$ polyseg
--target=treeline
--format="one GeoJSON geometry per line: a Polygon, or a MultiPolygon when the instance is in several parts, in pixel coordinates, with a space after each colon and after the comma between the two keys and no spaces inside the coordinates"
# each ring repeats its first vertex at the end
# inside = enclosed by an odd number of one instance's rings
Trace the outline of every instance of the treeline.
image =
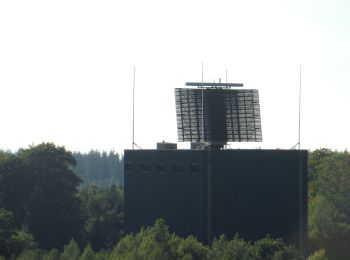
{"type": "MultiPolygon", "coordinates": [[[[116,175],[100,174],[102,161],[111,161],[106,171],[117,173],[122,165],[122,158],[115,153],[102,153],[95,151],[85,154],[75,154],[48,142],[20,150],[15,153],[0,151],[0,255],[7,258],[32,259],[291,259],[305,259],[294,247],[286,245],[281,241],[267,237],[254,243],[245,242],[237,237],[230,240],[223,237],[219,238],[210,246],[203,245],[193,237],[181,238],[169,232],[164,222],[158,220],[153,227],[144,229],[136,234],[123,234],[123,187],[119,181],[111,181],[112,185],[107,185],[116,175]],[[96,181],[97,177],[84,179],[90,184],[82,185],[83,173],[80,178],[76,173],[80,163],[84,160],[94,174],[100,177],[101,182],[96,181]],[[88,158],[95,158],[95,163],[88,163],[88,158]]],[[[350,259],[350,227],[350,156],[348,152],[338,152],[325,149],[320,149],[309,153],[309,178],[308,189],[309,201],[308,222],[310,252],[315,252],[309,259],[334,259],[350,259]]],[[[120,175],[122,180],[122,169],[120,175]]]]}
{"type": "Polygon", "coordinates": [[[123,185],[124,181],[123,166],[123,157],[117,153],[113,151],[107,153],[106,151],[101,152],[96,150],[92,150],[87,153],[74,152],[73,155],[77,163],[75,170],[77,174],[81,177],[83,186],[94,184],[105,187],[112,184],[123,185]]]}
{"type": "Polygon", "coordinates": [[[24,250],[38,248],[47,250],[54,248],[60,250],[73,238],[81,248],[89,244],[96,251],[113,246],[122,236],[123,212],[123,188],[114,184],[107,187],[101,187],[90,185],[79,189],[81,180],[74,170],[76,166],[76,161],[72,153],[50,143],[45,143],[26,149],[21,149],[16,153],[0,152],[0,255],[7,257],[18,254],[24,250]]]}
{"type": "Polygon", "coordinates": [[[350,155],[347,151],[341,152],[332,151],[328,149],[319,149],[309,154],[309,170],[308,174],[309,178],[308,187],[309,204],[308,211],[308,226],[310,246],[311,249],[324,248],[331,259],[350,259],[350,166],[350,155]]]}
{"type": "MultiPolygon", "coordinates": [[[[230,240],[223,236],[214,240],[210,247],[199,242],[195,237],[191,236],[184,238],[179,237],[169,231],[163,220],[157,220],[155,224],[151,227],[146,228],[135,234],[130,234],[126,236],[110,249],[95,252],[89,243],[82,251],[73,239],[59,251],[57,249],[45,250],[32,249],[23,251],[17,259],[25,260],[32,259],[77,259],[102,260],[106,259],[126,260],[138,259],[153,260],[157,259],[172,260],[192,260],[218,259],[222,260],[263,259],[293,259],[297,260],[301,259],[305,259],[297,249],[293,246],[288,246],[278,239],[272,239],[268,236],[253,243],[246,242],[237,236],[230,240]]],[[[316,252],[308,258],[309,260],[326,259],[324,249],[316,252]]]]}

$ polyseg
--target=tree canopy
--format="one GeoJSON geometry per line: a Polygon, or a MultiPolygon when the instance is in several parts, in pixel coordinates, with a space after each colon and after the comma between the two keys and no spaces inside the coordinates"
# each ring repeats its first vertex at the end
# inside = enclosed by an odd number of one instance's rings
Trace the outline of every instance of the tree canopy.
{"type": "MultiPolygon", "coordinates": [[[[146,227],[135,234],[123,234],[123,200],[122,173],[122,157],[113,152],[109,153],[93,151],[88,154],[71,153],[64,148],[50,143],[42,143],[19,151],[15,153],[0,151],[0,256],[8,258],[14,254],[20,259],[169,259],[303,259],[299,252],[292,246],[287,245],[280,240],[268,237],[255,242],[247,242],[237,236],[230,240],[223,236],[219,237],[209,246],[201,243],[194,237],[181,238],[170,232],[164,221],[158,220],[153,227],[146,227]],[[80,168],[80,177],[76,172],[80,168]],[[83,179],[87,184],[81,185],[83,179]],[[83,171],[84,166],[87,170],[83,171]]],[[[308,192],[309,204],[308,215],[310,252],[316,251],[308,259],[349,259],[350,255],[349,245],[350,241],[350,155],[347,151],[339,152],[326,149],[320,149],[309,153],[309,169],[308,192]]]]}
{"type": "Polygon", "coordinates": [[[87,153],[76,152],[73,154],[77,162],[76,171],[78,175],[82,178],[83,182],[83,186],[94,184],[105,187],[111,184],[123,185],[124,181],[123,168],[123,158],[117,153],[113,151],[109,152],[103,152],[92,150],[87,153]]]}
{"type": "Polygon", "coordinates": [[[85,227],[86,241],[91,244],[92,247],[96,252],[104,248],[110,248],[122,237],[123,219],[123,195],[121,187],[117,187],[114,183],[108,187],[101,187],[94,185],[84,187],[80,192],[79,196],[81,200],[85,223],[85,227]]]}
{"type": "Polygon", "coordinates": [[[324,248],[333,259],[349,259],[350,255],[350,249],[348,245],[350,244],[350,156],[348,152],[334,152],[327,149],[319,149],[310,154],[309,169],[309,237],[312,248],[324,248]]]}
{"type": "Polygon", "coordinates": [[[19,150],[17,154],[2,154],[0,161],[0,207],[13,212],[16,217],[16,221],[17,227],[26,229],[35,236],[35,238],[42,248],[49,248],[54,247],[61,248],[69,239],[74,238],[79,241],[81,240],[81,231],[83,227],[83,220],[81,214],[79,200],[77,196],[78,192],[78,187],[81,181],[73,170],[76,164],[76,162],[71,152],[66,151],[64,147],[58,147],[50,143],[44,143],[39,145],[24,149],[19,150]]]}

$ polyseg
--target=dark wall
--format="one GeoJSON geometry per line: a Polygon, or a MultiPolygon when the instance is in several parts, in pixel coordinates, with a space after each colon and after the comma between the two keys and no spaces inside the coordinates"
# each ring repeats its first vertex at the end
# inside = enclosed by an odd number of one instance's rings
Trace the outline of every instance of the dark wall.
{"type": "Polygon", "coordinates": [[[293,243],[301,249],[305,245],[307,230],[307,151],[289,150],[217,150],[207,151],[185,150],[126,150],[125,155],[125,222],[127,231],[137,231],[142,226],[152,225],[157,218],[161,217],[165,219],[171,230],[182,236],[195,235],[202,241],[207,242],[223,233],[232,238],[236,232],[246,240],[255,240],[269,234],[275,238],[282,237],[285,241],[293,243]]]}
{"type": "Polygon", "coordinates": [[[205,223],[206,215],[205,204],[206,170],[203,158],[205,151],[198,151],[184,150],[180,152],[177,150],[128,150],[124,152],[125,164],[125,184],[124,189],[125,195],[125,227],[127,232],[136,232],[143,226],[152,226],[157,218],[163,218],[169,226],[171,230],[182,236],[186,236],[190,234],[195,234],[199,239],[203,240],[206,235],[205,223]]]}
{"type": "Polygon", "coordinates": [[[284,238],[285,242],[294,243],[301,249],[305,243],[307,231],[307,151],[277,150],[226,150],[224,151],[211,151],[211,172],[212,185],[211,189],[212,207],[212,236],[217,237],[221,234],[233,235],[237,233],[247,240],[255,240],[269,234],[275,238],[284,238]]]}

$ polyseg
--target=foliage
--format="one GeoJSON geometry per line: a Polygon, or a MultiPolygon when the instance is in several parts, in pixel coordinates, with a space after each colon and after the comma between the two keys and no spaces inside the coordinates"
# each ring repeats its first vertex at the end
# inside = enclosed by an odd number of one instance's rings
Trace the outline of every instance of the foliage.
{"type": "Polygon", "coordinates": [[[173,234],[170,233],[164,221],[160,219],[155,222],[154,226],[142,229],[138,234],[130,234],[126,236],[117,244],[113,250],[112,255],[113,259],[204,259],[207,253],[207,247],[203,245],[193,237],[189,237],[186,239],[182,239],[173,234]]]}
{"type": "Polygon", "coordinates": [[[122,189],[114,184],[109,187],[104,188],[93,185],[87,186],[82,189],[79,194],[82,204],[82,209],[84,214],[85,224],[86,239],[95,251],[99,251],[103,248],[109,248],[115,245],[122,235],[123,215],[123,193],[122,189]]]}
{"type": "Polygon", "coordinates": [[[29,233],[22,230],[17,230],[11,235],[10,240],[10,248],[11,248],[10,252],[15,255],[17,255],[23,251],[26,250],[31,250],[36,249],[38,245],[35,240],[33,235],[29,233]]]}
{"type": "Polygon", "coordinates": [[[18,230],[15,225],[13,213],[4,209],[0,209],[0,251],[2,255],[8,257],[13,254],[17,255],[24,250],[34,249],[38,246],[34,239],[33,235],[21,230],[18,230]]]}
{"type": "Polygon", "coordinates": [[[243,240],[236,236],[231,240],[227,240],[225,236],[215,239],[210,247],[206,246],[199,242],[192,235],[186,238],[182,238],[170,233],[163,220],[157,220],[153,227],[140,229],[142,230],[136,234],[130,234],[123,238],[116,246],[113,251],[112,255],[114,259],[199,259],[274,259],[303,259],[301,253],[293,246],[288,246],[284,244],[282,240],[268,237],[259,240],[252,244],[243,240]]]}
{"type": "Polygon", "coordinates": [[[12,235],[14,233],[15,227],[13,219],[13,214],[10,212],[3,209],[0,209],[0,252],[6,256],[9,256],[10,252],[9,239],[12,235]]]}
{"type": "Polygon", "coordinates": [[[43,254],[41,258],[41,260],[58,260],[60,259],[60,255],[59,251],[55,248],[52,249],[46,253],[43,254]]]}
{"type": "Polygon", "coordinates": [[[82,234],[83,222],[79,201],[77,197],[78,188],[80,180],[73,170],[76,164],[75,160],[71,152],[66,151],[64,147],[58,147],[50,143],[45,143],[25,149],[18,150],[17,154],[8,154],[2,153],[0,161],[0,207],[10,210],[14,213],[16,226],[32,233],[39,244],[41,248],[48,249],[52,247],[61,248],[69,239],[74,238],[80,240],[82,234]]]}
{"type": "Polygon", "coordinates": [[[18,155],[28,162],[29,167],[29,171],[33,180],[33,184],[31,192],[27,202],[27,207],[30,214],[28,221],[28,227],[42,247],[47,249],[53,247],[61,248],[65,242],[72,238],[79,239],[82,232],[83,222],[80,212],[79,202],[77,196],[78,188],[80,180],[73,170],[76,162],[71,152],[66,151],[64,147],[57,147],[52,144],[43,144],[21,150],[18,155]]]}
{"type": "MultiPolygon", "coordinates": [[[[194,236],[190,236],[184,239],[178,239],[178,241],[177,250],[175,247],[175,250],[178,256],[177,259],[189,259],[198,260],[207,258],[208,249],[207,246],[206,246],[199,242],[197,240],[194,236]]],[[[174,243],[173,246],[176,246],[176,243],[174,243]]]]}
{"type": "Polygon", "coordinates": [[[282,240],[278,239],[273,239],[268,236],[262,239],[258,240],[254,243],[246,242],[238,237],[238,234],[231,240],[227,240],[227,238],[223,235],[214,240],[208,255],[208,259],[221,259],[225,260],[234,259],[240,260],[241,259],[303,259],[303,257],[299,251],[293,246],[287,246],[282,240]]]}
{"type": "Polygon", "coordinates": [[[110,250],[106,250],[102,249],[101,251],[95,253],[95,259],[98,260],[107,260],[112,259],[111,256],[111,252],[110,250]]]}
{"type": "MultiPolygon", "coordinates": [[[[127,235],[116,244],[113,249],[105,250],[95,253],[90,244],[86,246],[82,253],[74,239],[65,245],[61,253],[54,249],[46,252],[38,250],[25,250],[19,257],[19,259],[26,260],[89,260],[122,259],[131,260],[142,259],[149,260],[158,259],[171,260],[175,259],[190,260],[215,259],[276,259],[303,259],[299,252],[293,247],[285,245],[281,240],[268,237],[259,240],[254,243],[246,242],[236,235],[232,240],[228,240],[225,236],[215,239],[211,246],[207,246],[197,241],[196,237],[190,236],[186,238],[181,238],[170,232],[164,221],[160,219],[156,221],[152,227],[142,228],[139,233],[127,235]]],[[[324,251],[317,251],[309,259],[318,259],[323,260],[324,251]]]]}
{"type": "Polygon", "coordinates": [[[348,246],[350,242],[350,156],[348,152],[335,152],[325,149],[315,150],[311,155],[309,163],[310,168],[309,193],[309,237],[311,244],[311,249],[324,248],[331,259],[349,259],[350,255],[350,249],[348,246]]]}
{"type": "Polygon", "coordinates": [[[63,251],[60,258],[62,260],[78,260],[81,252],[76,242],[72,239],[73,240],[70,240],[69,244],[64,246],[63,251]]]}
{"type": "Polygon", "coordinates": [[[268,237],[266,237],[255,242],[251,250],[253,254],[251,254],[254,259],[289,259],[303,259],[302,255],[301,254],[295,247],[296,246],[289,245],[291,246],[286,246],[284,242],[280,239],[273,239],[267,236],[268,237]]]}
{"type": "Polygon", "coordinates": [[[80,260],[93,260],[95,257],[94,251],[93,251],[91,246],[89,243],[85,248],[82,254],[79,259],[80,260]]]}
{"type": "MultiPolygon", "coordinates": [[[[214,240],[211,246],[203,245],[193,237],[181,238],[169,232],[168,228],[162,220],[157,221],[153,227],[145,228],[135,234],[130,234],[123,237],[122,227],[123,219],[123,190],[121,185],[106,185],[110,183],[122,183],[122,159],[114,151],[108,154],[92,151],[88,154],[71,153],[63,147],[58,147],[50,143],[45,143],[12,153],[0,151],[0,254],[8,259],[12,255],[21,259],[171,259],[302,259],[301,255],[294,247],[285,245],[281,240],[266,237],[254,243],[246,242],[237,236],[230,240],[223,236],[214,240]],[[81,180],[74,171],[74,167],[80,168],[80,173],[83,179],[90,183],[94,182],[99,185],[85,185],[78,190],[81,180]],[[79,158],[77,166],[75,158],[79,158]],[[81,253],[79,246],[83,249],[81,253]]],[[[337,152],[326,149],[320,149],[309,153],[309,179],[308,188],[309,208],[308,215],[310,246],[310,251],[316,251],[307,259],[350,259],[350,249],[348,245],[350,241],[350,157],[348,152],[337,152]]]]}
{"type": "Polygon", "coordinates": [[[326,260],[328,259],[326,255],[326,251],[322,248],[323,249],[320,249],[316,251],[311,255],[306,259],[308,260],[326,260]]]}
{"type": "Polygon", "coordinates": [[[85,154],[79,152],[75,152],[74,156],[77,162],[76,173],[82,178],[83,182],[83,186],[93,184],[106,187],[112,184],[119,184],[123,185],[124,181],[123,172],[123,158],[117,153],[113,151],[109,152],[110,153],[93,150],[85,154]]]}
{"type": "Polygon", "coordinates": [[[14,220],[17,227],[20,227],[26,220],[28,213],[25,206],[33,185],[33,180],[28,170],[27,162],[18,156],[18,155],[2,152],[0,154],[0,207],[9,210],[14,213],[14,220]]]}
{"type": "MultiPolygon", "coordinates": [[[[81,181],[73,169],[77,166],[74,155],[63,147],[58,147],[51,143],[43,143],[26,149],[21,149],[16,153],[12,153],[0,151],[0,207],[12,212],[11,217],[11,237],[7,234],[2,236],[7,238],[6,242],[0,240],[0,247],[6,245],[6,249],[1,250],[1,254],[8,256],[10,252],[16,255],[20,253],[22,248],[34,248],[34,237],[42,249],[58,248],[59,250],[73,237],[81,246],[90,242],[93,249],[98,251],[102,248],[112,248],[122,235],[123,211],[123,189],[114,185],[102,187],[92,186],[83,187],[78,195],[78,189],[81,181]]],[[[88,155],[102,158],[98,165],[102,166],[107,162],[108,167],[121,172],[120,167],[122,161],[116,153],[112,152],[108,154],[96,152],[92,152],[88,155]]],[[[90,165],[94,165],[93,160],[90,165]]]]}
{"type": "Polygon", "coordinates": [[[36,249],[31,249],[33,250],[26,250],[21,253],[16,259],[19,260],[40,260],[41,258],[41,254],[40,250],[36,249]]]}
{"type": "Polygon", "coordinates": [[[210,252],[209,253],[209,259],[220,259],[224,260],[235,259],[249,259],[250,257],[249,253],[250,244],[249,242],[247,243],[236,235],[232,240],[228,240],[225,235],[221,235],[221,236],[213,241],[210,252]]]}

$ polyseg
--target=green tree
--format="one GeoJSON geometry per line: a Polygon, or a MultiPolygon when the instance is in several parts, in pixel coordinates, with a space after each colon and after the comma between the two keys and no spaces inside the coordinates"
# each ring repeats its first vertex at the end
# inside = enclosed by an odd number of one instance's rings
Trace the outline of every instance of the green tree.
{"type": "Polygon", "coordinates": [[[259,260],[266,259],[296,259],[304,259],[301,253],[293,246],[289,246],[284,243],[281,239],[273,239],[268,236],[259,240],[254,243],[246,242],[237,235],[231,240],[227,240],[227,238],[223,235],[214,240],[211,247],[209,251],[208,258],[211,259],[235,260],[248,259],[255,259],[259,260]]]}
{"type": "Polygon", "coordinates": [[[27,208],[26,208],[28,197],[29,197],[33,181],[32,177],[28,171],[28,166],[23,159],[14,154],[2,152],[0,152],[0,207],[8,210],[14,213],[14,220],[17,227],[21,227],[25,222],[25,221],[28,216],[27,208]]]}
{"type": "Polygon", "coordinates": [[[232,259],[273,259],[277,260],[281,259],[304,259],[301,253],[293,246],[288,246],[280,239],[273,239],[268,236],[253,243],[247,242],[241,239],[237,235],[231,240],[227,240],[224,235],[214,240],[211,246],[207,246],[197,241],[196,237],[190,236],[186,238],[181,238],[169,232],[168,228],[163,220],[157,220],[152,227],[142,228],[141,231],[135,234],[130,234],[124,237],[114,248],[112,254],[112,259],[179,259],[221,259],[225,260],[232,259]]]}
{"type": "Polygon", "coordinates": [[[79,260],[93,260],[95,256],[91,246],[89,243],[85,248],[79,260]]]}
{"type": "Polygon", "coordinates": [[[35,237],[42,248],[47,249],[54,247],[61,248],[69,239],[74,238],[79,240],[83,230],[83,220],[81,214],[80,203],[77,197],[78,188],[80,180],[73,170],[76,163],[72,153],[66,151],[64,147],[57,147],[53,144],[49,143],[44,143],[39,145],[24,149],[19,150],[17,154],[9,154],[1,153],[0,160],[0,206],[5,208],[14,212],[16,226],[29,230],[35,237]]]}
{"type": "Polygon", "coordinates": [[[55,248],[51,249],[51,250],[47,252],[42,255],[41,260],[58,260],[60,259],[60,255],[57,249],[55,248]]]}
{"type": "Polygon", "coordinates": [[[136,234],[130,234],[126,236],[117,244],[113,250],[112,255],[113,259],[205,259],[207,254],[207,247],[203,245],[193,237],[189,237],[185,239],[180,238],[174,234],[170,233],[164,221],[165,220],[157,220],[153,226],[148,228],[144,228],[136,234]]]}
{"type": "Polygon", "coordinates": [[[37,249],[33,249],[31,250],[27,250],[23,251],[17,258],[14,259],[21,260],[40,260],[41,258],[41,251],[37,249]]]}
{"type": "Polygon", "coordinates": [[[33,235],[29,233],[22,230],[16,230],[12,235],[10,238],[10,248],[11,254],[17,255],[25,250],[32,250],[37,249],[38,245],[35,240],[33,235]]]}
{"type": "Polygon", "coordinates": [[[61,260],[78,260],[80,256],[81,253],[79,248],[76,242],[72,239],[73,240],[70,240],[69,244],[65,245],[61,254],[61,260]]]}
{"type": "Polygon", "coordinates": [[[108,187],[99,187],[95,185],[90,185],[83,188],[79,194],[82,204],[82,208],[84,213],[85,223],[86,239],[95,251],[99,251],[103,248],[110,248],[115,245],[122,235],[123,215],[123,194],[121,187],[117,187],[114,183],[108,187]]]}
{"type": "Polygon", "coordinates": [[[80,240],[83,228],[83,220],[81,214],[80,203],[77,197],[78,189],[80,178],[75,174],[74,169],[76,162],[71,152],[66,151],[64,147],[58,147],[51,143],[44,143],[39,145],[30,147],[29,149],[23,149],[18,152],[18,156],[24,160],[28,166],[28,171],[32,179],[31,193],[27,201],[27,209],[29,213],[28,222],[28,228],[34,235],[42,248],[47,249],[54,247],[61,248],[68,240],[72,238],[80,240]]]}
{"type": "Polygon", "coordinates": [[[1,255],[8,257],[11,253],[10,242],[10,238],[13,234],[15,231],[15,227],[13,213],[3,209],[0,209],[0,249],[1,255]]]}
{"type": "Polygon", "coordinates": [[[0,254],[8,258],[11,255],[17,255],[25,250],[37,249],[37,244],[34,240],[33,235],[18,229],[16,227],[13,213],[4,209],[0,209],[0,254]]]}
{"type": "Polygon", "coordinates": [[[292,245],[288,246],[280,239],[273,239],[268,236],[264,238],[256,241],[252,246],[250,250],[250,254],[252,258],[259,260],[268,259],[282,260],[283,259],[303,259],[303,257],[299,251],[292,245]]]}
{"type": "Polygon", "coordinates": [[[109,152],[101,152],[96,150],[92,150],[86,154],[78,152],[74,153],[74,156],[77,162],[76,170],[78,175],[82,178],[83,182],[83,186],[93,184],[106,187],[112,184],[119,184],[123,185],[124,180],[123,177],[123,158],[117,153],[113,151],[109,152]]]}
{"type": "Polygon", "coordinates": [[[309,183],[309,187],[311,192],[309,198],[309,236],[311,243],[311,249],[324,248],[331,259],[349,259],[350,255],[350,249],[348,246],[350,242],[350,156],[348,152],[332,152],[326,149],[322,149],[314,152],[310,159],[310,170],[311,178],[309,183]]]}
{"type": "Polygon", "coordinates": [[[111,250],[105,250],[104,249],[100,250],[101,251],[95,253],[95,259],[98,260],[109,260],[114,258],[111,258],[111,250]]]}
{"type": "Polygon", "coordinates": [[[221,235],[219,238],[215,239],[214,240],[211,246],[209,253],[209,259],[233,260],[250,259],[252,258],[249,251],[250,247],[251,246],[249,242],[245,242],[244,240],[239,238],[237,234],[232,240],[228,240],[225,235],[221,235]]]}
{"type": "Polygon", "coordinates": [[[326,253],[324,249],[320,249],[316,251],[311,255],[306,259],[308,260],[326,260],[328,259],[326,255],[326,253]]]}
{"type": "Polygon", "coordinates": [[[184,239],[178,239],[179,241],[176,252],[176,258],[181,259],[187,259],[198,260],[205,259],[207,258],[208,248],[197,240],[194,236],[190,236],[184,239]]]}

